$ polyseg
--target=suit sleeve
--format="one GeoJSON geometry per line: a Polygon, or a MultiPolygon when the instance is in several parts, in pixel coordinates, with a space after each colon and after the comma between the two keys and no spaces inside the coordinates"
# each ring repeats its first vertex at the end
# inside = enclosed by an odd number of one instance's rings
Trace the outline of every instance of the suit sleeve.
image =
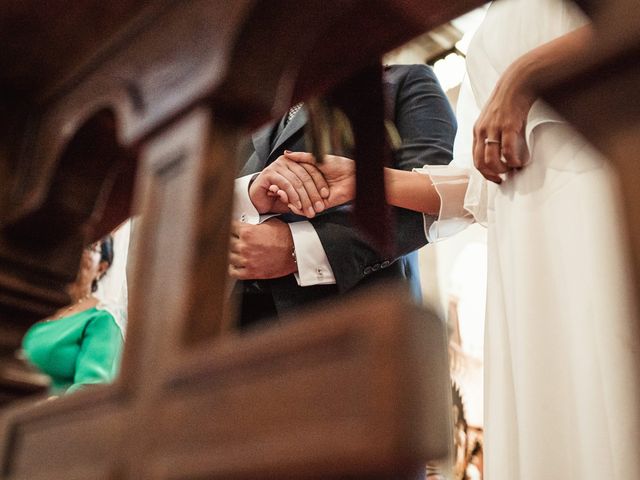
{"type": "MultiPolygon", "coordinates": [[[[444,165],[451,161],[456,125],[455,117],[448,101],[431,68],[424,65],[407,66],[407,72],[398,83],[395,98],[395,123],[403,144],[394,155],[394,168],[410,171],[425,165],[444,165]]],[[[333,271],[339,289],[342,293],[352,288],[380,266],[385,267],[398,260],[401,256],[420,248],[427,243],[424,218],[420,213],[394,207],[392,215],[393,225],[379,225],[384,229],[391,228],[395,239],[395,254],[390,258],[382,257],[353,226],[351,218],[351,206],[345,205],[310,220],[317,232],[333,271]]]]}

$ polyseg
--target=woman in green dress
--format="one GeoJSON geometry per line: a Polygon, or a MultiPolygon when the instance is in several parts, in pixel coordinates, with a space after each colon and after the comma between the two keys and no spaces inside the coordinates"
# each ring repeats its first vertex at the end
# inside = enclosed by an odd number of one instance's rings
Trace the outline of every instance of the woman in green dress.
{"type": "Polygon", "coordinates": [[[57,395],[73,392],[87,385],[106,383],[113,381],[118,371],[123,344],[123,334],[113,313],[94,296],[98,286],[98,281],[105,275],[113,260],[113,239],[109,236],[85,249],[77,278],[67,289],[72,301],[71,305],[59,311],[52,317],[36,324],[27,332],[23,340],[23,350],[27,359],[40,370],[51,377],[51,393],[57,395]]]}

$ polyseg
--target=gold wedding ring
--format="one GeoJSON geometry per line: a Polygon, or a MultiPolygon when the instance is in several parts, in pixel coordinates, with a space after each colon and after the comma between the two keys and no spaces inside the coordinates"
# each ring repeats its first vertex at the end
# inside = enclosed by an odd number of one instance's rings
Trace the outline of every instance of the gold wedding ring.
{"type": "Polygon", "coordinates": [[[485,137],[484,142],[485,145],[494,144],[500,145],[502,141],[490,139],[485,137]]]}

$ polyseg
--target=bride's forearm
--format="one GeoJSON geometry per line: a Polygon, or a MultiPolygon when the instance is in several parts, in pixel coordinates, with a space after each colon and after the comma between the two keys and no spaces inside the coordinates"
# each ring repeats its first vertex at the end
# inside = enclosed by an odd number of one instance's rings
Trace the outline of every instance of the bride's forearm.
{"type": "Polygon", "coordinates": [[[571,65],[590,54],[589,46],[593,36],[592,26],[588,24],[536,48],[526,53],[513,62],[498,82],[498,86],[502,85],[519,90],[524,93],[531,95],[533,101],[537,92],[538,87],[546,83],[548,79],[558,74],[558,70],[567,65],[571,65]]]}
{"type": "Polygon", "coordinates": [[[385,178],[386,200],[388,204],[398,207],[434,215],[438,214],[440,207],[440,198],[428,175],[425,175],[415,172],[385,168],[385,178]]]}

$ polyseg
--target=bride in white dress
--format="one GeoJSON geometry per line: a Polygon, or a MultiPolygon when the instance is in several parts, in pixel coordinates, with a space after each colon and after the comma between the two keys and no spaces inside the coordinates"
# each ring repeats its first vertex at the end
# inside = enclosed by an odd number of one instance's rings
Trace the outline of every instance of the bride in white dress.
{"type": "MultiPolygon", "coordinates": [[[[607,163],[585,141],[540,102],[535,102],[522,121],[526,121],[525,137],[530,157],[527,167],[508,175],[500,186],[472,179],[466,205],[477,213],[484,186],[488,187],[488,290],[485,338],[485,476],[486,480],[569,479],[619,479],[640,478],[640,338],[634,313],[616,180],[607,163]]],[[[523,54],[566,33],[579,30],[586,20],[572,4],[556,0],[499,0],[493,3],[468,52],[467,67],[475,107],[483,110],[475,127],[476,140],[474,155],[477,164],[490,179],[501,172],[482,162],[492,147],[500,154],[500,144],[484,144],[484,139],[505,141],[518,109],[518,102],[505,102],[498,83],[512,73],[514,60],[525,73],[539,67],[520,60],[523,54]]],[[[581,47],[568,38],[562,43],[550,44],[543,48],[565,48],[554,61],[567,61],[572,47],[579,55],[581,47]]],[[[461,134],[471,131],[465,115],[459,116],[461,134]]],[[[526,160],[526,153],[511,161],[526,160]]],[[[516,140],[512,154],[518,156],[516,140]]],[[[543,67],[553,68],[552,60],[543,67]]]]}
{"type": "MultiPolygon", "coordinates": [[[[416,173],[386,170],[387,201],[394,205],[434,214],[440,212],[440,220],[424,222],[430,238],[447,236],[472,215],[488,227],[488,291],[485,334],[485,480],[621,480],[640,479],[640,333],[637,327],[616,178],[606,161],[561,119],[533,97],[528,89],[560,63],[589,53],[590,28],[580,11],[571,3],[560,0],[495,0],[470,46],[467,61],[468,78],[460,92],[454,166],[424,168],[436,188],[416,173]],[[488,180],[471,167],[471,159],[488,180]]],[[[323,164],[318,165],[337,203],[353,198],[353,161],[328,155],[323,164]]],[[[309,153],[295,152],[281,159],[300,162],[312,173],[314,161],[309,153]]],[[[274,184],[272,192],[287,203],[286,194],[274,184]]]]}

